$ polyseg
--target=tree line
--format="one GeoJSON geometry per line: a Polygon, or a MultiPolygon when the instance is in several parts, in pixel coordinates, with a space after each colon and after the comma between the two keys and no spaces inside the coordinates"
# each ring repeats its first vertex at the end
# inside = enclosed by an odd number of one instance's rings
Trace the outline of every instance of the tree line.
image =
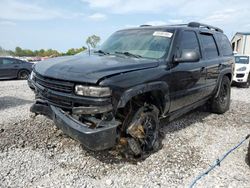
{"type": "Polygon", "coordinates": [[[35,56],[44,57],[49,57],[54,56],[52,57],[67,55],[74,55],[83,51],[87,49],[86,47],[76,48],[71,48],[69,49],[65,52],[58,52],[57,50],[51,49],[47,49],[33,50],[35,51],[28,49],[23,49],[20,47],[16,47],[15,50],[7,50],[1,47],[0,48],[0,55],[3,56],[11,56],[26,57],[24,56],[33,57],[37,57],[35,56]]]}
{"type": "MultiPolygon", "coordinates": [[[[37,50],[23,49],[20,47],[16,47],[14,51],[12,50],[7,50],[3,48],[0,45],[0,56],[9,56],[28,57],[54,57],[68,55],[74,55],[81,52],[86,50],[87,48],[83,46],[84,47],[78,48],[71,48],[69,49],[65,52],[58,52],[57,50],[51,49],[43,49],[37,50]]],[[[86,43],[88,47],[89,51],[91,47],[94,48],[95,48],[100,41],[102,39],[98,36],[94,35],[87,37],[86,43]]]]}

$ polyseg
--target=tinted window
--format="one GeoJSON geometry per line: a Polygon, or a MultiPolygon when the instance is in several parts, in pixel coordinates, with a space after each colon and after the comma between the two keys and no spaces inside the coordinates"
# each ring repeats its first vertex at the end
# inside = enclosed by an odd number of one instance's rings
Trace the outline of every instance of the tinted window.
{"type": "Polygon", "coordinates": [[[6,65],[11,64],[17,63],[16,62],[16,60],[10,59],[2,59],[2,64],[6,65]]]}
{"type": "Polygon", "coordinates": [[[214,37],[211,35],[200,34],[201,44],[202,42],[202,47],[204,51],[204,54],[206,59],[210,59],[214,58],[218,56],[218,52],[217,47],[215,43],[214,37]]]}
{"type": "MultiPolygon", "coordinates": [[[[232,55],[233,53],[231,45],[227,37],[223,34],[217,34],[218,41],[221,47],[221,52],[223,56],[225,56],[232,55]]],[[[235,44],[234,42],[233,44],[235,44]]]]}
{"type": "Polygon", "coordinates": [[[180,49],[181,51],[186,49],[190,50],[194,50],[198,52],[199,54],[200,52],[200,50],[198,40],[196,35],[195,32],[191,31],[184,31],[182,34],[180,45],[180,49]]]}

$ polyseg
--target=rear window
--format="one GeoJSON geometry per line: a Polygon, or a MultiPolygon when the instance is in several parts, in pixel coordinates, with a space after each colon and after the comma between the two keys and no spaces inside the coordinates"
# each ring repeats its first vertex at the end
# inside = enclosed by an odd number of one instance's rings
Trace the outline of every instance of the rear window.
{"type": "Polygon", "coordinates": [[[200,33],[201,44],[202,42],[202,47],[204,51],[204,55],[206,59],[212,59],[218,57],[218,52],[217,48],[213,35],[201,34],[200,33]]]}
{"type": "Polygon", "coordinates": [[[223,56],[228,56],[233,55],[232,47],[227,37],[223,34],[216,34],[216,35],[218,42],[219,46],[220,44],[220,49],[223,56]]]}
{"type": "Polygon", "coordinates": [[[235,63],[238,64],[249,64],[249,57],[247,56],[236,56],[235,59],[235,63]]]}

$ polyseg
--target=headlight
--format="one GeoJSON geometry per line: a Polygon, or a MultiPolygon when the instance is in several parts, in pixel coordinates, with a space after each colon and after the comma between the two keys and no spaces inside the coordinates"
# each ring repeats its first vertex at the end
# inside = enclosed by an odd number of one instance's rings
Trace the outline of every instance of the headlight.
{"type": "Polygon", "coordinates": [[[33,70],[30,75],[30,80],[33,80],[35,72],[34,74],[33,70]]]}
{"type": "Polygon", "coordinates": [[[239,68],[235,71],[244,71],[248,68],[246,67],[242,67],[240,68],[239,68]]]}
{"type": "Polygon", "coordinates": [[[80,85],[76,85],[75,88],[75,93],[78,95],[84,96],[99,97],[106,97],[111,96],[111,92],[110,88],[106,87],[87,86],[80,85]]]}

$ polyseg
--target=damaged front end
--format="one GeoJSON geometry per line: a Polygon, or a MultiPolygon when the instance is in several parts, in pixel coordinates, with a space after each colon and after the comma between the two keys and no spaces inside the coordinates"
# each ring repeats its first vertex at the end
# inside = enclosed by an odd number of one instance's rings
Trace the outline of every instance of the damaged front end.
{"type": "Polygon", "coordinates": [[[31,112],[44,115],[53,120],[58,128],[59,128],[66,134],[82,143],[87,148],[91,150],[104,150],[113,147],[117,142],[119,136],[117,130],[117,128],[121,123],[114,118],[111,98],[105,90],[98,88],[94,90],[90,87],[83,88],[83,86],[77,87],[74,83],[43,77],[40,75],[33,73],[32,77],[28,81],[30,86],[34,88],[36,95],[36,101],[31,108],[31,112]],[[95,96],[85,96],[89,94],[95,96]],[[106,95],[104,96],[97,96],[99,95],[106,95]]]}

